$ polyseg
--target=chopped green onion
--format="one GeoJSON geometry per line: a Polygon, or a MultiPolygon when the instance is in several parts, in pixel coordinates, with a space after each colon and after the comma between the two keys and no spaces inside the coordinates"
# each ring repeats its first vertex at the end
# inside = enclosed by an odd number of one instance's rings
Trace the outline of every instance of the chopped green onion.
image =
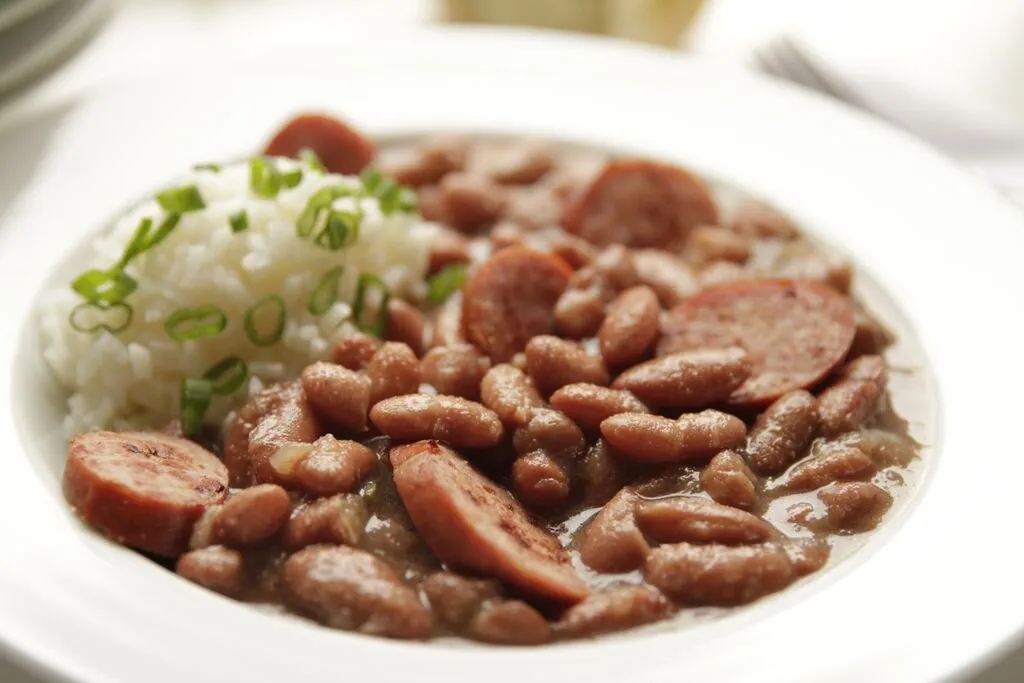
{"type": "Polygon", "coordinates": [[[300,184],[303,178],[303,173],[301,168],[290,171],[287,171],[281,174],[282,182],[285,188],[293,188],[300,184]]]}
{"type": "Polygon", "coordinates": [[[385,183],[394,183],[387,179],[375,168],[369,167],[360,174],[360,178],[366,193],[372,196],[378,196],[378,193],[384,189],[385,183]]]}
{"type": "Polygon", "coordinates": [[[308,201],[296,224],[297,233],[299,237],[304,239],[310,237],[321,223],[325,221],[324,214],[331,209],[332,203],[338,198],[357,194],[354,190],[341,186],[331,186],[322,188],[313,194],[308,201]]]}
{"type": "Polygon", "coordinates": [[[142,220],[136,229],[131,239],[126,246],[121,258],[115,266],[113,270],[120,271],[124,269],[135,257],[145,251],[150,231],[153,223],[152,218],[147,217],[142,220]]]}
{"type": "Polygon", "coordinates": [[[324,274],[310,296],[307,309],[312,316],[321,316],[330,309],[338,299],[340,278],[345,268],[340,265],[324,274]]]}
{"type": "Polygon", "coordinates": [[[115,304],[123,302],[138,286],[137,280],[119,270],[104,271],[96,270],[91,270],[84,273],[74,280],[71,285],[72,289],[86,300],[95,303],[115,304]]]}
{"type": "Polygon", "coordinates": [[[220,164],[214,163],[204,163],[202,164],[197,164],[193,166],[193,170],[198,171],[209,171],[215,173],[220,172],[222,168],[220,164]]]}
{"type": "Polygon", "coordinates": [[[356,295],[353,307],[353,318],[357,326],[364,331],[379,337],[383,335],[387,325],[387,307],[391,296],[389,288],[379,277],[371,274],[362,274],[358,281],[356,295]],[[380,297],[377,308],[376,315],[372,316],[370,320],[366,319],[368,295],[373,288],[380,290],[380,297]]]}
{"type": "Polygon", "coordinates": [[[212,392],[217,395],[224,396],[231,395],[241,387],[247,376],[247,365],[239,356],[228,356],[213,366],[204,374],[204,378],[212,383],[212,392]]]}
{"type": "Polygon", "coordinates": [[[206,379],[185,378],[182,382],[180,394],[180,418],[184,435],[189,436],[196,434],[203,426],[206,413],[212,400],[213,390],[213,383],[206,379]]]}
{"type": "Polygon", "coordinates": [[[110,304],[99,301],[89,301],[81,304],[74,308],[70,315],[70,326],[78,332],[90,334],[102,329],[114,334],[121,332],[129,326],[133,317],[133,310],[131,306],[121,302],[110,304]]]}
{"type": "Polygon", "coordinates": [[[271,160],[257,156],[250,161],[250,188],[256,196],[266,199],[272,199],[280,192],[282,181],[281,175],[271,160]]]}
{"type": "Polygon", "coordinates": [[[156,198],[161,207],[167,212],[173,214],[187,213],[205,208],[205,203],[196,185],[189,185],[170,189],[158,194],[156,198]]]}
{"type": "Polygon", "coordinates": [[[219,306],[208,304],[194,308],[182,308],[171,314],[165,321],[165,329],[168,335],[177,341],[191,341],[210,336],[215,336],[224,330],[227,325],[227,315],[219,306]]]}
{"type": "Polygon", "coordinates": [[[299,152],[299,159],[311,169],[321,173],[327,173],[328,170],[314,150],[310,148],[302,148],[299,152]]]}
{"type": "Polygon", "coordinates": [[[177,226],[181,218],[181,214],[170,214],[164,220],[154,233],[146,242],[141,253],[149,250],[157,246],[169,236],[177,226]]]}
{"type": "Polygon", "coordinates": [[[233,233],[238,233],[247,230],[249,226],[248,215],[245,210],[240,210],[232,214],[229,218],[229,223],[233,233]]]}
{"type": "Polygon", "coordinates": [[[432,303],[439,304],[446,300],[462,286],[467,276],[468,270],[467,264],[449,264],[429,278],[427,299],[432,303]]]}
{"type": "Polygon", "coordinates": [[[415,192],[409,188],[393,184],[380,194],[378,198],[382,213],[387,217],[396,212],[410,213],[416,210],[418,203],[417,196],[415,192]]]}
{"type": "Polygon", "coordinates": [[[264,347],[270,346],[280,340],[284,333],[286,314],[286,308],[284,300],[279,295],[271,295],[262,299],[246,312],[244,322],[245,329],[250,341],[257,346],[264,347]],[[267,315],[272,315],[271,324],[267,326],[266,321],[267,315]]]}
{"type": "Polygon", "coordinates": [[[357,212],[330,210],[326,222],[322,230],[315,240],[315,245],[334,251],[339,250],[354,243],[358,239],[359,229],[363,215],[361,211],[357,212]]]}

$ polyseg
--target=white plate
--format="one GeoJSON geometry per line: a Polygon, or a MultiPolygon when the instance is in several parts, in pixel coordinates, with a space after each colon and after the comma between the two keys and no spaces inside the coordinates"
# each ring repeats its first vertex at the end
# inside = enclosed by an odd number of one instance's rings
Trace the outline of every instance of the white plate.
{"type": "Polygon", "coordinates": [[[1024,461],[1016,451],[1024,374],[1019,363],[1020,317],[1010,305],[1024,289],[1024,222],[1012,206],[936,154],[896,131],[794,90],[636,47],[544,33],[452,30],[339,40],[337,68],[325,74],[212,73],[181,75],[96,93],[88,101],[0,135],[0,159],[9,171],[0,180],[0,317],[8,333],[0,335],[0,538],[0,636],[12,652],[45,671],[88,683],[127,681],[221,683],[228,680],[330,682],[354,675],[383,683],[588,681],[910,682],[938,680],[979,662],[1024,626],[1024,592],[1015,531],[1024,461]],[[64,448],[58,430],[60,399],[48,392],[31,331],[33,298],[86,234],[193,162],[248,154],[289,113],[311,107],[335,110],[375,135],[440,129],[538,134],[672,159],[771,199],[829,240],[841,245],[888,290],[922,340],[939,384],[941,442],[927,480],[856,556],[804,584],[699,629],[524,650],[404,644],[332,631],[299,620],[279,618],[212,595],[82,528],[64,504],[58,487],[64,448]]]}

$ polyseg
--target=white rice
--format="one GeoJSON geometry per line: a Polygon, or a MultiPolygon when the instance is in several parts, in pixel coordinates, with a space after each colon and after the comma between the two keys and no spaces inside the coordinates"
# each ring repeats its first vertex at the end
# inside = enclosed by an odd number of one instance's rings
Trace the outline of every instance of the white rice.
{"type": "MultiPolygon", "coordinates": [[[[206,421],[219,422],[252,392],[272,382],[295,378],[306,364],[327,357],[338,338],[353,328],[349,318],[359,275],[369,273],[379,276],[396,296],[422,297],[430,242],[437,228],[416,216],[397,212],[384,217],[376,199],[344,197],[334,202],[336,209],[354,209],[357,202],[364,215],[355,244],[334,252],[297,237],[295,224],[312,193],[328,185],[359,185],[359,178],[308,172],[295,188],[282,190],[272,201],[251,194],[247,162],[212,171],[195,171],[173,185],[197,185],[207,208],[184,214],[173,233],[163,242],[134,260],[125,271],[138,281],[138,288],[127,299],[134,312],[130,326],[114,335],[104,330],[88,334],[73,330],[69,315],[83,300],[66,285],[44,296],[40,318],[44,357],[70,394],[66,427],[69,433],[102,428],[120,429],[158,426],[177,416],[181,380],[198,376],[229,355],[239,355],[248,363],[249,383],[230,398],[215,398],[206,421]],[[222,333],[186,343],[169,337],[163,322],[176,310],[215,303],[227,314],[228,324],[222,333]],[[246,311],[262,298],[276,294],[284,300],[287,314],[283,337],[271,347],[261,348],[250,342],[243,325],[246,311]],[[325,313],[317,317],[306,311],[310,296],[326,272],[343,265],[338,301],[325,313]],[[235,234],[229,227],[229,216],[243,208],[248,214],[249,230],[235,234]]],[[[89,268],[105,270],[117,262],[142,218],[151,217],[158,226],[166,215],[155,200],[146,201],[117,222],[111,231],[96,240],[89,268]]],[[[282,171],[301,167],[298,163],[280,160],[282,171]]]]}

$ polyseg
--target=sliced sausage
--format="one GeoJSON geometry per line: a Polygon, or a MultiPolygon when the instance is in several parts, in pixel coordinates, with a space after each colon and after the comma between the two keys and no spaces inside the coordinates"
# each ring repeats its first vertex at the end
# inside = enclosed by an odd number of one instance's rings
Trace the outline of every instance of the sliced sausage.
{"type": "Polygon", "coordinates": [[[481,401],[488,408],[496,413],[503,424],[509,428],[526,426],[535,410],[544,406],[544,402],[528,376],[516,367],[506,364],[500,364],[490,368],[481,383],[481,401]]]}
{"type": "Polygon", "coordinates": [[[774,530],[768,523],[756,516],[735,508],[692,496],[674,496],[667,498],[640,502],[636,509],[636,518],[638,526],[649,538],[660,543],[676,543],[680,542],[733,544],[740,543],[753,543],[766,540],[772,536],[774,530]]]}
{"type": "Polygon", "coordinates": [[[550,400],[553,407],[569,416],[579,426],[588,430],[597,430],[604,419],[622,413],[648,413],[647,407],[630,392],[587,383],[566,384],[551,395],[550,400]]]}
{"type": "Polygon", "coordinates": [[[673,614],[673,604],[659,591],[650,585],[622,585],[594,592],[585,600],[568,609],[554,625],[554,631],[559,638],[578,638],[591,637],[634,628],[666,619],[673,614]]]}
{"type": "Polygon", "coordinates": [[[436,389],[439,394],[458,396],[471,400],[479,400],[481,383],[491,366],[490,359],[479,351],[475,346],[467,344],[435,347],[426,353],[421,362],[422,380],[436,389]]]}
{"type": "Polygon", "coordinates": [[[417,393],[421,380],[421,371],[419,361],[412,349],[405,344],[396,342],[386,342],[377,351],[367,366],[365,371],[371,382],[370,397],[370,404],[374,405],[381,401],[391,397],[417,393]]]}
{"type": "Polygon", "coordinates": [[[426,394],[411,394],[386,399],[376,404],[370,412],[370,419],[376,428],[396,441],[416,441],[434,439],[447,442],[456,447],[475,448],[491,448],[501,441],[504,432],[501,421],[494,412],[477,403],[453,396],[433,396],[426,394]]]}
{"type": "Polygon", "coordinates": [[[457,631],[461,631],[485,601],[494,600],[501,596],[501,587],[498,581],[492,580],[471,579],[451,572],[443,571],[432,574],[421,584],[421,590],[429,602],[432,611],[441,622],[457,631]]]}
{"type": "Polygon", "coordinates": [[[496,362],[503,362],[524,349],[528,341],[538,335],[552,333],[555,324],[554,306],[568,284],[571,269],[558,257],[526,247],[511,247],[497,253],[471,273],[463,289],[462,323],[466,338],[486,353],[496,362]]]}
{"type": "Polygon", "coordinates": [[[598,336],[601,354],[608,367],[619,368],[638,362],[652,348],[658,337],[660,309],[657,297],[653,290],[643,284],[623,291],[608,307],[607,313],[599,330],[598,336]]]}
{"type": "Polygon", "coordinates": [[[810,444],[818,427],[818,402],[808,391],[796,390],[787,393],[776,400],[759,417],[750,435],[747,448],[748,461],[754,470],[762,474],[777,474],[802,456],[810,444]]]}
{"type": "Polygon", "coordinates": [[[876,485],[866,482],[843,482],[829,485],[818,492],[818,498],[824,503],[826,510],[826,522],[832,529],[848,532],[861,532],[870,530],[877,526],[892,504],[892,497],[876,485]]]}
{"type": "Polygon", "coordinates": [[[260,544],[272,538],[282,527],[291,514],[291,502],[287,492],[280,486],[272,484],[262,484],[242,490],[230,498],[215,515],[212,521],[211,534],[214,543],[234,547],[243,548],[260,544]]]}
{"type": "Polygon", "coordinates": [[[692,229],[697,226],[718,224],[717,211],[709,193],[702,183],[681,168],[649,161],[625,160],[610,163],[598,177],[566,208],[562,223],[566,229],[597,245],[622,244],[633,247],[654,247],[677,252],[684,246],[692,229]]]}
{"type": "Polygon", "coordinates": [[[627,413],[612,416],[603,421],[600,427],[603,438],[625,457],[641,463],[674,463],[706,458],[719,451],[741,445],[746,438],[746,428],[741,419],[712,409],[694,414],[685,414],[676,420],[655,415],[627,413]]]}
{"type": "Polygon", "coordinates": [[[296,158],[303,149],[311,149],[331,173],[350,175],[358,174],[371,163],[377,152],[373,143],[345,123],[331,116],[310,113],[295,117],[274,135],[264,150],[264,155],[296,158]]]}
{"type": "Polygon", "coordinates": [[[755,506],[758,500],[758,489],[755,477],[741,456],[731,450],[726,450],[715,455],[701,474],[701,481],[704,489],[712,499],[721,504],[744,509],[749,509],[755,506]]]}
{"type": "Polygon", "coordinates": [[[417,529],[438,558],[454,569],[500,578],[529,594],[566,602],[577,602],[587,595],[587,587],[572,568],[566,551],[552,535],[532,522],[526,512],[513,497],[473,469],[467,462],[450,450],[434,454],[421,454],[407,461],[394,472],[394,480],[402,500],[417,529]]]}
{"type": "Polygon", "coordinates": [[[611,385],[615,389],[628,390],[647,405],[688,409],[701,408],[729,397],[748,379],[753,366],[750,357],[739,347],[680,352],[662,356],[633,367],[619,375],[611,385]]]}
{"type": "Polygon", "coordinates": [[[188,552],[180,557],[176,564],[175,572],[190,581],[206,588],[230,597],[236,597],[242,592],[245,581],[243,556],[239,551],[220,546],[211,546],[188,552]]]}
{"type": "Polygon", "coordinates": [[[484,604],[480,610],[467,626],[466,635],[471,639],[493,644],[508,645],[534,645],[547,642],[551,637],[551,628],[545,618],[535,609],[521,600],[502,600],[484,604]]]}
{"type": "Polygon", "coordinates": [[[331,352],[331,361],[335,364],[340,365],[350,370],[355,371],[364,369],[370,362],[380,345],[379,341],[375,338],[360,332],[351,332],[340,338],[331,352]]]}
{"type": "Polygon", "coordinates": [[[325,496],[355,491],[366,477],[374,470],[377,464],[377,457],[371,449],[356,441],[336,439],[333,435],[327,434],[312,444],[307,455],[298,461],[293,472],[296,487],[308,494],[315,496],[325,496]]]}
{"type": "Polygon", "coordinates": [[[282,544],[285,549],[292,552],[310,545],[323,544],[357,546],[360,542],[370,514],[362,497],[356,494],[340,494],[328,498],[324,498],[306,503],[296,508],[286,523],[282,535],[282,544]]]}
{"type": "Polygon", "coordinates": [[[282,399],[270,412],[263,416],[249,434],[249,454],[255,483],[279,483],[287,486],[290,482],[287,476],[283,476],[273,462],[273,458],[281,448],[297,444],[310,444],[320,437],[323,431],[314,411],[299,384],[289,385],[282,395],[282,399]]]}
{"type": "Polygon", "coordinates": [[[748,603],[763,596],[783,589],[794,580],[794,572],[787,555],[781,547],[773,544],[765,544],[748,546],[702,545],[681,543],[657,547],[648,556],[645,568],[645,579],[670,597],[687,605],[738,605],[748,603]]]}
{"type": "Polygon", "coordinates": [[[401,343],[407,345],[417,357],[424,354],[426,322],[423,314],[415,307],[401,299],[391,298],[387,306],[387,321],[384,333],[384,340],[401,343]]]}
{"type": "Polygon", "coordinates": [[[549,395],[566,384],[583,383],[606,385],[609,380],[608,372],[601,358],[587,353],[580,344],[550,335],[540,335],[531,339],[525,348],[527,370],[535,386],[545,395],[549,395]]]}
{"type": "Polygon", "coordinates": [[[358,433],[366,430],[371,396],[371,379],[367,376],[333,363],[317,362],[306,367],[301,374],[301,384],[304,392],[315,411],[325,420],[345,430],[358,433]]]}
{"type": "Polygon", "coordinates": [[[729,284],[706,290],[671,310],[663,323],[663,332],[657,353],[662,356],[692,349],[738,346],[746,350],[754,364],[751,376],[729,396],[729,403],[738,406],[764,406],[790,390],[811,388],[829,374],[845,357],[852,343],[855,330],[851,301],[829,288],[815,283],[783,280],[761,280],[729,284]]]}
{"type": "Polygon", "coordinates": [[[650,551],[650,547],[637,525],[635,518],[635,509],[639,499],[635,492],[629,489],[622,489],[615,497],[611,499],[582,531],[579,546],[580,558],[586,565],[599,572],[608,573],[619,573],[631,571],[643,565],[645,559],[650,551]]]}
{"type": "Polygon", "coordinates": [[[222,502],[228,493],[228,473],[226,467],[211,453],[191,441],[154,433],[127,432],[121,433],[100,431],[80,434],[71,439],[63,477],[63,489],[66,500],[82,519],[114,540],[134,548],[165,556],[178,556],[188,549],[193,526],[207,507],[222,502]]]}
{"type": "Polygon", "coordinates": [[[316,545],[299,550],[283,564],[283,584],[286,597],[296,608],[331,627],[396,638],[427,638],[433,629],[431,617],[414,590],[407,586],[387,564],[366,552],[343,546],[316,545]]]}

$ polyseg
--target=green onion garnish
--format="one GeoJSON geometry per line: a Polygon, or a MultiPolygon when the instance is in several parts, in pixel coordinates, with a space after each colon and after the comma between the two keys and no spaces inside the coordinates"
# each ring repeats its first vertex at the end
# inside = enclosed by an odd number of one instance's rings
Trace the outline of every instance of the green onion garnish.
{"type": "Polygon", "coordinates": [[[205,415],[212,401],[213,389],[213,384],[210,380],[202,379],[187,378],[182,381],[180,396],[180,416],[183,432],[187,437],[196,434],[203,426],[205,415]]]}
{"type": "Polygon", "coordinates": [[[328,214],[327,220],[322,230],[315,240],[315,245],[334,251],[339,250],[354,243],[358,238],[360,224],[363,216],[362,212],[355,212],[335,210],[331,210],[328,214]]]}
{"type": "Polygon", "coordinates": [[[287,171],[281,174],[282,183],[285,188],[294,188],[303,180],[303,173],[301,168],[290,171],[287,171]]]}
{"type": "Polygon", "coordinates": [[[388,286],[377,276],[370,274],[364,274],[359,277],[355,300],[353,306],[353,318],[357,326],[364,331],[379,337],[383,335],[387,325],[387,308],[391,295],[388,286]],[[376,288],[380,293],[376,313],[367,320],[367,307],[370,290],[376,288]]]}
{"type": "Polygon", "coordinates": [[[229,356],[211,367],[204,375],[204,379],[212,383],[212,393],[221,396],[231,395],[241,387],[247,376],[247,367],[245,362],[237,356],[229,356]]]}
{"type": "Polygon", "coordinates": [[[270,346],[280,340],[284,333],[286,314],[285,301],[279,295],[270,295],[260,300],[245,313],[244,326],[250,341],[257,346],[264,347],[270,346]]]}
{"type": "Polygon", "coordinates": [[[468,268],[466,264],[451,264],[446,266],[429,278],[427,299],[432,303],[440,304],[461,288],[467,276],[468,268]]]}
{"type": "Polygon", "coordinates": [[[177,226],[181,218],[181,214],[170,214],[164,220],[153,234],[152,236],[147,239],[141,253],[149,250],[157,246],[169,236],[177,226]]]}
{"type": "Polygon", "coordinates": [[[193,166],[193,170],[198,171],[209,171],[215,173],[220,172],[222,168],[220,164],[214,163],[204,163],[202,164],[197,164],[193,166]]]}
{"type": "Polygon", "coordinates": [[[121,258],[115,266],[113,270],[119,271],[124,269],[135,257],[145,251],[153,221],[152,218],[144,218],[140,223],[133,234],[124,251],[121,258]]]}
{"type": "Polygon", "coordinates": [[[299,237],[305,239],[311,236],[324,220],[325,213],[330,210],[333,202],[340,197],[349,196],[356,194],[354,190],[341,186],[323,187],[313,194],[308,201],[296,224],[297,233],[299,237]]]}
{"type": "Polygon", "coordinates": [[[71,285],[72,289],[89,302],[111,304],[121,303],[137,288],[138,284],[136,280],[120,270],[103,271],[97,270],[91,270],[84,273],[74,280],[71,285]]]}
{"type": "Polygon", "coordinates": [[[99,301],[89,301],[81,304],[74,308],[70,315],[70,326],[78,332],[90,334],[102,329],[114,334],[124,330],[130,325],[133,317],[133,310],[131,306],[121,302],[110,304],[99,301]]]}
{"type": "Polygon", "coordinates": [[[324,274],[309,298],[307,309],[312,316],[321,316],[328,311],[338,299],[340,278],[345,268],[340,265],[324,274]]]}
{"type": "Polygon", "coordinates": [[[282,181],[281,175],[271,160],[257,156],[250,161],[250,188],[256,196],[266,199],[272,199],[280,192],[282,181]]]}
{"type": "Polygon", "coordinates": [[[398,211],[409,213],[416,209],[417,201],[415,192],[408,188],[398,184],[393,180],[383,175],[376,168],[367,168],[360,176],[366,194],[377,198],[382,212],[386,217],[398,211]]]}
{"type": "Polygon", "coordinates": [[[369,167],[360,174],[360,178],[364,188],[367,193],[372,196],[377,196],[378,192],[382,190],[385,183],[390,182],[375,168],[369,167]]]}
{"type": "Polygon", "coordinates": [[[247,230],[249,226],[248,215],[245,210],[240,210],[232,214],[229,218],[229,222],[232,233],[238,233],[247,230]]]}
{"type": "Polygon", "coordinates": [[[307,148],[302,148],[299,152],[299,159],[311,169],[321,173],[327,173],[328,170],[314,150],[307,148]]]}
{"type": "Polygon", "coordinates": [[[205,208],[205,203],[195,184],[169,189],[158,194],[156,198],[161,207],[168,213],[177,214],[199,210],[205,208]]]}
{"type": "Polygon", "coordinates": [[[210,336],[215,336],[224,330],[227,325],[227,315],[219,306],[208,304],[194,308],[183,308],[176,311],[167,318],[164,326],[168,335],[177,341],[191,341],[210,336]]]}

